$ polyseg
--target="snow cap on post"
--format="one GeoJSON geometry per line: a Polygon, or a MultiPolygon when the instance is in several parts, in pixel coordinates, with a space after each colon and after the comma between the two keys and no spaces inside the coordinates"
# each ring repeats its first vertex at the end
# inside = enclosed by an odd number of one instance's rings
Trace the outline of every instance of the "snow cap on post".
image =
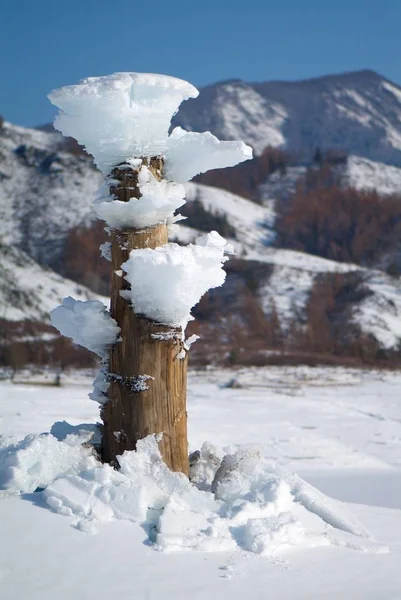
{"type": "Polygon", "coordinates": [[[117,73],[107,76],[83,79],[78,85],[68,86],[54,90],[48,96],[50,101],[60,109],[53,125],[66,136],[74,137],[93,157],[98,167],[107,177],[115,166],[139,158],[161,156],[165,158],[167,178],[182,184],[198,174],[211,169],[229,167],[252,158],[252,149],[242,142],[230,141],[220,141],[209,132],[201,133],[187,132],[178,127],[169,135],[170,122],[183,100],[198,97],[198,90],[186,81],[165,75],[138,73],[117,73]]]}
{"type": "Polygon", "coordinates": [[[126,72],[113,74],[108,76],[86,78],[77,85],[62,87],[51,92],[48,97],[52,103],[60,109],[54,123],[56,129],[60,130],[64,135],[73,137],[93,155],[96,165],[107,176],[113,167],[132,158],[162,155],[165,151],[171,119],[183,100],[198,96],[198,90],[186,81],[165,75],[126,72]]]}

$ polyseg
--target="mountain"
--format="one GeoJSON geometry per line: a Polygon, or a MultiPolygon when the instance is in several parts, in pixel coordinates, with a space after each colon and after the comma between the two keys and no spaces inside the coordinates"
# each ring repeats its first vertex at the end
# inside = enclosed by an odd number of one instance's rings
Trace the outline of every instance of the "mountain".
{"type": "Polygon", "coordinates": [[[401,88],[373,71],[365,70],[293,82],[280,82],[248,83],[238,80],[220,82],[201,89],[198,98],[189,100],[183,104],[175,118],[175,124],[188,130],[201,131],[209,130],[221,139],[241,139],[252,145],[256,153],[260,154],[266,146],[279,147],[310,158],[317,149],[337,149],[369,159],[401,167],[401,88]]]}
{"type": "Polygon", "coordinates": [[[95,218],[91,208],[95,191],[101,184],[103,176],[93,167],[92,160],[87,156],[75,155],[63,150],[63,144],[61,136],[4,123],[0,133],[0,239],[3,245],[14,245],[19,247],[35,260],[44,265],[53,266],[57,264],[64,245],[64,241],[68,231],[79,225],[88,225],[95,218]]]}
{"type": "MultiPolygon", "coordinates": [[[[395,131],[400,131],[397,87],[369,71],[305,82],[248,85],[241,82],[225,82],[202,90],[196,111],[188,101],[177,116],[187,128],[210,129],[223,138],[244,137],[262,152],[255,159],[236,168],[211,172],[211,180],[186,184],[187,204],[180,210],[187,220],[171,233],[171,240],[188,244],[202,232],[216,229],[232,243],[237,255],[226,264],[227,278],[226,285],[206,295],[194,312],[196,318],[188,333],[199,333],[202,339],[193,347],[192,362],[244,363],[255,364],[280,360],[306,360],[372,361],[397,357],[401,339],[401,289],[398,247],[382,260],[341,262],[278,245],[280,239],[279,220],[282,210],[288,211],[303,180],[328,171],[343,191],[345,204],[350,185],[363,203],[365,191],[381,194],[366,197],[379,211],[391,204],[393,222],[397,223],[398,199],[391,196],[399,192],[401,180],[395,131]],[[339,153],[332,132],[343,132],[345,119],[353,119],[353,138],[340,137],[348,142],[339,153]],[[302,119],[308,105],[321,127],[308,126],[309,135],[320,136],[319,141],[308,142],[302,119]],[[378,141],[376,160],[367,154],[364,141],[368,133],[378,141]],[[366,99],[379,85],[383,105],[372,99],[369,107],[366,99]],[[354,106],[352,118],[338,107],[346,100],[354,106]],[[299,127],[298,144],[306,144],[296,158],[295,127],[299,127]],[[279,106],[285,106],[286,116],[281,123],[277,117],[279,106]],[[269,133],[268,144],[285,148],[263,151],[269,133]]],[[[49,328],[48,312],[67,294],[84,299],[107,294],[110,265],[99,256],[98,245],[107,239],[102,223],[95,219],[91,204],[103,179],[88,156],[76,145],[64,141],[57,133],[27,129],[6,123],[0,129],[0,318],[1,327],[16,339],[27,340],[31,323],[46,336],[57,335],[49,328]]],[[[388,237],[387,221],[377,218],[378,234],[365,236],[371,244],[388,237]]],[[[348,121],[346,135],[352,129],[348,121]]]]}

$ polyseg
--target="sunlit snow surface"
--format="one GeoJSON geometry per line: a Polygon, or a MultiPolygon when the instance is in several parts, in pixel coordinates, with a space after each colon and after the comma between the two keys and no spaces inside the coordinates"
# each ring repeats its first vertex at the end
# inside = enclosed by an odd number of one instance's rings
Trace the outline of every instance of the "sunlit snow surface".
{"type": "MultiPolygon", "coordinates": [[[[191,450],[200,449],[205,438],[214,443],[204,446],[196,480],[210,482],[223,454],[229,455],[215,485],[216,496],[189,485],[182,476],[168,474],[151,443],[136,455],[127,454],[120,472],[95,464],[79,465],[88,458],[71,454],[77,443],[77,430],[59,421],[65,418],[73,425],[97,421],[96,406],[85,398],[90,380],[67,374],[65,387],[56,388],[0,383],[0,429],[6,435],[15,436],[14,443],[28,434],[52,430],[52,435],[23,442],[14,473],[20,483],[24,468],[28,489],[47,486],[47,491],[15,497],[15,489],[3,492],[0,501],[0,567],[2,592],[7,599],[30,599],[109,598],[112,591],[127,595],[135,588],[138,598],[165,597],[169,600],[224,598],[258,600],[268,590],[273,598],[315,600],[325,599],[397,599],[401,583],[399,567],[401,550],[401,417],[399,399],[400,375],[355,370],[299,367],[199,372],[190,374],[188,413],[191,450]],[[35,452],[27,453],[34,443],[43,445],[42,458],[57,444],[71,463],[64,462],[63,475],[50,484],[42,477],[44,464],[34,464],[35,452]],[[239,388],[224,387],[234,376],[239,388]],[[357,504],[345,505],[322,494],[357,504]],[[93,537],[75,529],[98,531],[93,537]],[[107,554],[107,569],[98,569],[107,554]],[[155,552],[150,540],[165,552],[155,552]],[[69,442],[70,454],[62,450],[69,442]],[[187,552],[196,547],[204,552],[187,552]]],[[[89,437],[86,425],[81,442],[89,437]]],[[[2,439],[2,453],[9,441],[2,439]]]]}

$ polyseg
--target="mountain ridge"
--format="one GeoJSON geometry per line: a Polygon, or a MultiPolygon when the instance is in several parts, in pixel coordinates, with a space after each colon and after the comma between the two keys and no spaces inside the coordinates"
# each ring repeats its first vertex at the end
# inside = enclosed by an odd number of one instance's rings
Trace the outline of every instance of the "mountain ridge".
{"type": "MultiPolygon", "coordinates": [[[[318,170],[317,161],[279,163],[285,152],[269,150],[265,155],[261,177],[257,184],[261,192],[256,203],[237,194],[195,183],[188,183],[186,209],[190,227],[182,227],[175,239],[180,243],[188,243],[198,235],[197,230],[225,228],[222,232],[236,248],[237,257],[227,263],[227,283],[221,288],[204,297],[194,312],[197,320],[191,324],[191,333],[201,333],[203,339],[194,348],[194,360],[204,352],[205,360],[212,353],[216,360],[235,362],[236,347],[242,349],[242,360],[266,360],[268,352],[294,349],[298,352],[313,351],[329,355],[344,352],[373,360],[382,353],[396,354],[401,343],[401,329],[396,325],[401,317],[401,282],[398,276],[389,276],[380,266],[372,268],[328,259],[287,248],[272,247],[276,233],[275,216],[281,194],[291,195],[308,170],[318,170]],[[271,161],[275,162],[274,169],[268,169],[271,161]],[[259,354],[251,354],[257,346],[259,354]]],[[[22,299],[13,318],[20,319],[24,313],[31,318],[44,319],[48,311],[47,288],[52,287],[50,271],[37,270],[36,263],[53,268],[64,276],[91,285],[77,269],[74,276],[66,271],[66,245],[80,267],[85,266],[97,291],[100,269],[99,242],[91,232],[95,222],[90,203],[102,181],[102,175],[94,169],[91,158],[74,146],[62,143],[60,134],[26,129],[5,123],[0,130],[0,234],[4,246],[15,247],[19,250],[2,257],[9,263],[2,281],[7,291],[2,304],[10,304],[9,297],[22,299]],[[42,289],[34,296],[24,292],[23,279],[33,281],[43,279],[42,289]],[[35,305],[29,309],[26,299],[31,296],[35,305]],[[24,260],[21,251],[26,252],[31,259],[24,260]]],[[[277,143],[285,143],[283,124],[286,118],[280,104],[264,102],[249,86],[229,83],[236,89],[223,91],[230,107],[239,98],[237,121],[230,116],[229,127],[240,125],[273,136],[277,143]],[[241,110],[245,99],[248,115],[241,110]]],[[[344,170],[346,185],[361,189],[380,189],[383,195],[396,193],[401,181],[401,169],[352,152],[338,167],[344,170]]],[[[49,299],[56,304],[62,293],[76,293],[73,281],[54,279],[57,284],[49,299]]],[[[387,92],[393,107],[401,106],[394,91],[395,87],[387,92]]],[[[381,121],[388,123],[389,106],[385,104],[381,121]]],[[[213,121],[213,111],[205,104],[203,113],[213,121]]],[[[227,114],[221,114],[220,125],[227,126],[227,114]]],[[[91,292],[82,288],[82,297],[94,297],[91,292]]],[[[240,131],[231,130],[232,137],[241,139],[240,131]]],[[[232,180],[236,171],[232,169],[225,174],[232,180]]],[[[336,129],[336,112],[329,126],[336,129]]],[[[361,139],[359,130],[354,130],[356,142],[361,139]]],[[[224,102],[217,107],[224,112],[227,107],[224,102]]],[[[377,74],[380,86],[387,82],[377,74]]],[[[104,264],[104,271],[108,277],[109,264],[104,264]]],[[[367,107],[360,106],[359,118],[367,107]]],[[[101,223],[97,222],[98,229],[103,233],[101,223]]],[[[212,90],[218,100],[218,90],[212,90]]],[[[327,123],[323,118],[323,133],[327,123]]],[[[398,157],[396,143],[393,149],[398,157]]]]}
{"type": "Polygon", "coordinates": [[[256,154],[260,154],[268,145],[294,152],[302,152],[310,156],[317,149],[341,149],[374,160],[401,167],[401,86],[371,70],[363,70],[296,81],[272,81],[252,83],[234,80],[212,84],[201,89],[198,97],[182,104],[173,122],[187,130],[201,131],[209,130],[221,139],[242,139],[254,147],[256,154]]]}

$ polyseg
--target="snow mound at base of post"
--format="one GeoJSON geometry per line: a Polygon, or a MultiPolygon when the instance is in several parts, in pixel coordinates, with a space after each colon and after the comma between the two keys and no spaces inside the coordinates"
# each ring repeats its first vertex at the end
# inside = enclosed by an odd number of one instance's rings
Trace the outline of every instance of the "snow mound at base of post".
{"type": "Polygon", "coordinates": [[[81,472],[83,468],[95,467],[96,463],[93,453],[93,449],[88,442],[93,438],[95,426],[85,425],[76,427],[60,422],[53,431],[55,435],[50,434],[28,435],[22,441],[6,445],[5,441],[0,444],[0,490],[6,490],[16,493],[30,493],[40,488],[44,488],[57,478],[81,472]],[[64,435],[59,434],[64,424],[67,428],[64,435]]]}
{"type": "Polygon", "coordinates": [[[224,239],[217,232],[213,232],[197,239],[196,244],[190,244],[184,247],[174,243],[170,243],[155,249],[142,249],[132,250],[129,259],[122,266],[126,274],[127,281],[132,284],[131,289],[124,292],[124,297],[131,302],[136,313],[141,314],[156,322],[185,329],[188,321],[192,319],[189,311],[209,289],[221,286],[224,282],[226,275],[221,265],[226,261],[225,252],[229,250],[224,239]]]}
{"type": "Polygon", "coordinates": [[[386,552],[386,548],[372,541],[363,527],[341,502],[332,500],[294,475],[276,467],[261,457],[257,450],[240,448],[234,453],[220,458],[217,449],[205,443],[200,452],[191,455],[191,483],[183,474],[171,472],[162,460],[155,435],[138,442],[137,451],[126,452],[118,458],[120,468],[119,472],[95,459],[87,442],[90,431],[59,422],[52,430],[61,440],[49,434],[29,436],[21,443],[0,448],[0,479],[5,489],[17,492],[31,492],[38,488],[45,488],[42,493],[49,507],[59,514],[71,517],[73,526],[88,533],[95,533],[100,524],[117,520],[126,520],[141,525],[157,548],[164,551],[198,550],[210,552],[243,550],[268,556],[281,554],[289,549],[334,545],[369,552],[386,552]]]}
{"type": "Polygon", "coordinates": [[[108,347],[116,342],[120,332],[120,329],[115,321],[110,315],[105,306],[99,301],[77,301],[71,297],[63,298],[62,304],[54,309],[51,313],[51,323],[61,334],[72,339],[74,343],[84,347],[104,358],[107,356],[108,347]]]}

